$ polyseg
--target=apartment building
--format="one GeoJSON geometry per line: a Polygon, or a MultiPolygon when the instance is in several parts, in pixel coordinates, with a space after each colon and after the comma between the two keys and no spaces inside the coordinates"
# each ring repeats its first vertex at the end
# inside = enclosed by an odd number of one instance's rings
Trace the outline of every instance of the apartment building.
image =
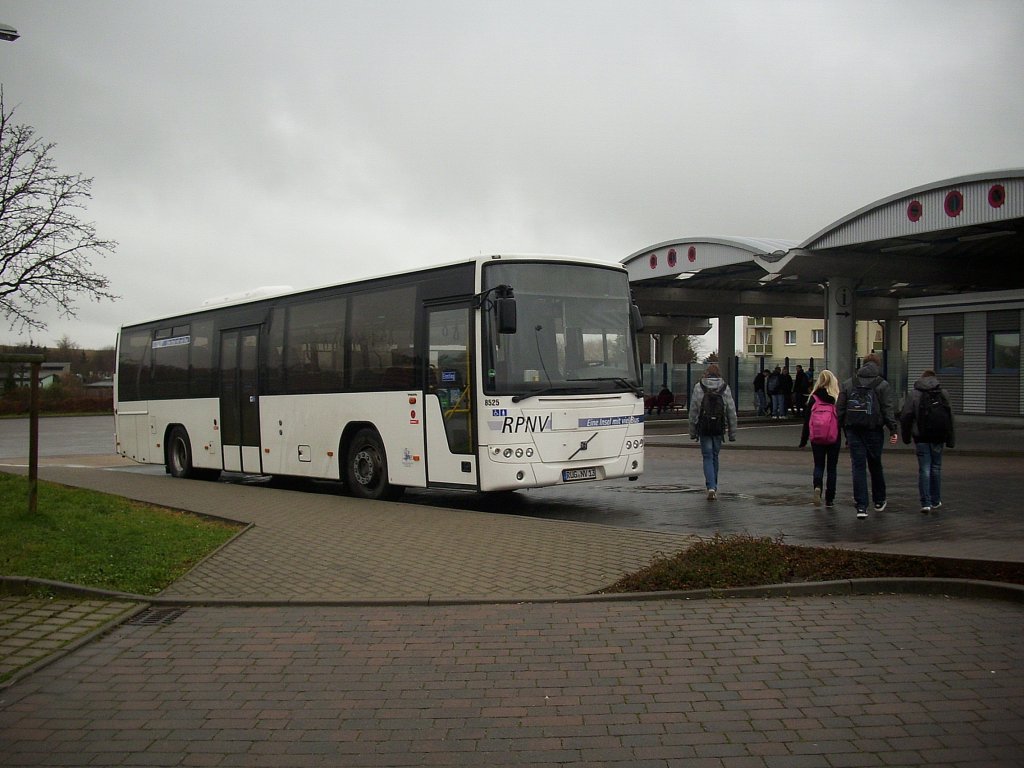
{"type": "MultiPolygon", "coordinates": [[[[798,362],[813,358],[817,361],[824,360],[825,328],[824,320],[787,317],[749,317],[744,318],[743,338],[744,342],[743,352],[746,357],[764,357],[770,360],[781,360],[788,357],[798,362]]],[[[855,344],[856,356],[860,358],[873,351],[881,351],[884,347],[884,325],[875,321],[860,320],[855,325],[855,344]]],[[[906,329],[904,329],[904,341],[906,341],[906,329]]]]}

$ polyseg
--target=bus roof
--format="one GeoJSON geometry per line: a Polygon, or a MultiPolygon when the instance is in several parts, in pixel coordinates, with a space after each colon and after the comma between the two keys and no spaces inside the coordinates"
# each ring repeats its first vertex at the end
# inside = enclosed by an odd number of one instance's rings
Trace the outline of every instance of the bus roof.
{"type": "Polygon", "coordinates": [[[298,289],[288,286],[265,286],[244,290],[237,293],[204,299],[199,306],[172,314],[155,317],[146,320],[122,324],[122,328],[142,326],[175,318],[215,311],[231,307],[253,304],[269,299],[311,293],[339,286],[352,286],[405,275],[411,276],[467,264],[483,264],[497,260],[520,261],[524,262],[543,261],[577,263],[607,268],[619,271],[627,271],[620,263],[603,261],[595,258],[543,253],[514,253],[510,254],[492,254],[460,259],[433,265],[363,277],[354,280],[334,282],[298,289]]]}

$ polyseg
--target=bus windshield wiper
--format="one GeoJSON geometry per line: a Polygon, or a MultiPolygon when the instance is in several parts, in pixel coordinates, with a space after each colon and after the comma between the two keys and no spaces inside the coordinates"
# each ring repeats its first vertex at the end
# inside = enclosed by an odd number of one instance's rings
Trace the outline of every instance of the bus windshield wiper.
{"type": "Polygon", "coordinates": [[[629,381],[623,377],[595,377],[593,378],[579,378],[567,379],[570,381],[591,381],[595,382],[600,381],[609,381],[613,382],[622,388],[637,392],[641,389],[638,385],[629,381]]]}
{"type": "MultiPolygon", "coordinates": [[[[525,399],[555,392],[574,392],[587,391],[577,386],[567,386],[563,384],[545,387],[537,390],[518,395],[513,396],[512,402],[519,402],[525,399]]],[[[640,394],[639,385],[633,384],[622,377],[598,377],[596,378],[576,378],[566,379],[567,382],[594,382],[609,381],[613,382],[618,386],[636,393],[640,394]]]]}
{"type": "Polygon", "coordinates": [[[522,394],[518,394],[512,397],[512,402],[516,403],[526,399],[556,392],[560,392],[575,391],[578,387],[568,387],[564,386],[550,386],[522,394]]]}

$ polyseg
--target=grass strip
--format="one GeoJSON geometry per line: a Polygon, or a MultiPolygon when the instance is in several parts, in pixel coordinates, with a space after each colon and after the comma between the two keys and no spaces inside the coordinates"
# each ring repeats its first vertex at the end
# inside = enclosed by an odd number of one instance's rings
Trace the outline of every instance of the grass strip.
{"type": "Polygon", "coordinates": [[[148,595],[158,593],[238,532],[239,526],[95,492],[40,481],[38,487],[38,512],[28,514],[28,481],[22,476],[0,474],[0,574],[47,579],[91,587],[148,595]]]}

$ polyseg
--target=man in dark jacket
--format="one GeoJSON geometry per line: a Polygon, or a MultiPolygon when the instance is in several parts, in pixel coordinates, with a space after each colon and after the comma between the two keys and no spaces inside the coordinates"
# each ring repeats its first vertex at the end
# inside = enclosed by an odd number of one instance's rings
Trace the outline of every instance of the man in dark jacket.
{"type": "Polygon", "coordinates": [[[943,447],[955,447],[955,435],[951,404],[934,371],[929,369],[924,371],[915,384],[910,396],[906,400],[899,420],[904,443],[909,444],[913,438],[919,466],[919,493],[922,513],[926,514],[942,506],[941,495],[941,469],[943,447]]]}
{"type": "Polygon", "coordinates": [[[793,405],[793,388],[794,384],[792,376],[790,375],[788,365],[782,368],[780,383],[780,390],[783,396],[783,417],[788,417],[793,405]]]}
{"type": "Polygon", "coordinates": [[[880,376],[880,358],[872,352],[865,357],[864,363],[855,376],[843,383],[836,405],[839,425],[845,432],[851,456],[852,480],[857,517],[862,519],[867,517],[868,492],[867,473],[871,475],[871,497],[876,512],[882,512],[887,504],[886,487],[882,462],[882,452],[884,444],[884,429],[888,428],[890,432],[890,443],[895,445],[898,437],[898,423],[895,417],[893,394],[886,380],[880,376]],[[855,419],[863,414],[858,408],[855,416],[849,409],[851,398],[860,400],[866,397],[873,400],[871,416],[868,424],[854,424],[855,419]]]}

